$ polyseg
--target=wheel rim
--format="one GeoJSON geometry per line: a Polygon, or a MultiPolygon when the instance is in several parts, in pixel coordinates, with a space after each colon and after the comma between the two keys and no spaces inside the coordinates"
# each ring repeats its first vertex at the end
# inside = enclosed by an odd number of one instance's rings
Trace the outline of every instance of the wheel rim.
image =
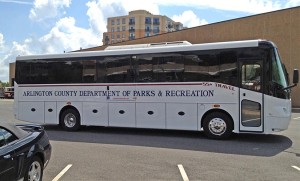
{"type": "Polygon", "coordinates": [[[76,123],[76,116],[74,114],[70,113],[68,113],[64,118],[64,122],[65,126],[69,127],[70,128],[74,127],[76,123]]]}
{"type": "Polygon", "coordinates": [[[28,173],[28,181],[40,181],[41,179],[41,172],[42,172],[40,163],[38,161],[34,161],[30,166],[28,173]]]}
{"type": "Polygon", "coordinates": [[[226,131],[227,127],[226,123],[223,119],[219,118],[215,118],[211,120],[210,119],[209,125],[209,129],[212,134],[217,135],[221,135],[226,131]]]}

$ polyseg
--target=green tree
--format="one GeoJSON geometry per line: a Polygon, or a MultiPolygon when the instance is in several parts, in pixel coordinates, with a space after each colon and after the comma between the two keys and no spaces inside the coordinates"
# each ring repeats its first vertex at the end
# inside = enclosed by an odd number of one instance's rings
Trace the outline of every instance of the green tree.
{"type": "Polygon", "coordinates": [[[9,82],[2,82],[0,79],[0,87],[9,87],[9,82]]]}

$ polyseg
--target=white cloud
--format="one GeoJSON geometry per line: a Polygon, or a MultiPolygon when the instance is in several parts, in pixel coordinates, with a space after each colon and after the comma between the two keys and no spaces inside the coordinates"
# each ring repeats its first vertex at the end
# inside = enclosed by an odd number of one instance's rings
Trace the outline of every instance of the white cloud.
{"type": "MultiPolygon", "coordinates": [[[[131,1],[125,0],[98,0],[97,3],[97,4],[101,4],[100,7],[104,8],[105,6],[105,9],[101,9],[108,17],[113,16],[117,16],[126,15],[123,13],[128,13],[130,11],[142,9],[142,10],[146,10],[153,14],[159,14],[159,6],[157,6],[161,3],[157,3],[157,0],[146,1],[140,0],[129,0],[131,1]],[[110,10],[114,9],[113,10],[113,11],[110,10]]],[[[92,1],[95,2],[95,0],[92,1]]]]}
{"type": "Polygon", "coordinates": [[[5,51],[2,53],[0,53],[0,79],[2,82],[6,82],[8,81],[9,69],[9,63],[14,62],[16,58],[16,56],[21,55],[27,55],[32,53],[30,52],[29,51],[28,40],[29,39],[25,40],[23,44],[20,44],[16,42],[13,42],[11,47],[10,50],[5,51]]]}
{"type": "Polygon", "coordinates": [[[93,0],[86,3],[86,4],[88,8],[87,14],[89,17],[90,26],[92,30],[96,33],[100,33],[102,37],[102,33],[107,31],[106,26],[108,16],[109,17],[111,17],[127,15],[129,11],[141,9],[146,10],[153,14],[159,14],[159,9],[157,4],[151,2],[145,1],[129,1],[119,0],[101,0],[95,1],[97,0],[93,0]]]}
{"type": "Polygon", "coordinates": [[[67,17],[59,20],[56,24],[51,30],[48,34],[40,38],[38,42],[39,43],[41,48],[39,51],[42,53],[61,53],[64,51],[68,51],[77,50],[81,48],[86,48],[98,45],[100,45],[102,41],[99,35],[93,33],[92,29],[86,29],[78,27],[75,24],[75,19],[72,17],[67,17]]]}
{"type": "Polygon", "coordinates": [[[0,52],[4,47],[4,37],[2,33],[0,33],[0,52]]]}
{"type": "Polygon", "coordinates": [[[177,22],[181,22],[183,25],[184,26],[189,28],[192,27],[208,24],[208,23],[205,19],[201,19],[197,17],[197,16],[193,11],[189,10],[188,11],[184,11],[181,15],[175,15],[172,17],[172,21],[173,20],[177,22]]]}
{"type": "MultiPolygon", "coordinates": [[[[159,6],[180,6],[191,7],[200,9],[207,8],[212,8],[222,10],[234,11],[250,13],[260,13],[277,10],[286,6],[286,1],[285,3],[281,1],[275,0],[208,0],[189,0],[185,1],[181,0],[151,0],[151,4],[159,6]]],[[[128,6],[132,6],[135,2],[139,2],[144,3],[144,1],[129,1],[133,3],[128,3],[128,6]]],[[[288,0],[295,2],[292,4],[296,5],[299,5],[299,0],[288,0]]],[[[123,0],[119,0],[119,1],[124,2],[123,0]]]]}
{"type": "Polygon", "coordinates": [[[43,20],[56,17],[61,14],[60,10],[64,10],[65,7],[69,7],[71,3],[71,0],[35,0],[34,2],[34,6],[30,11],[29,17],[31,20],[38,21],[43,21],[43,20]]]}
{"type": "Polygon", "coordinates": [[[87,3],[86,4],[86,5],[88,8],[87,14],[89,18],[89,21],[91,29],[96,33],[99,33],[99,35],[106,31],[106,19],[104,18],[108,16],[107,15],[105,16],[105,12],[102,11],[108,11],[106,12],[108,15],[110,11],[110,15],[111,14],[115,13],[114,9],[110,6],[107,8],[104,6],[99,2],[92,1],[87,3]]]}
{"type": "Polygon", "coordinates": [[[289,7],[299,6],[300,4],[300,0],[287,0],[286,4],[285,5],[286,8],[289,7]]]}
{"type": "Polygon", "coordinates": [[[0,2],[9,3],[21,4],[26,5],[31,5],[34,3],[30,2],[15,0],[0,0],[0,2]]]}

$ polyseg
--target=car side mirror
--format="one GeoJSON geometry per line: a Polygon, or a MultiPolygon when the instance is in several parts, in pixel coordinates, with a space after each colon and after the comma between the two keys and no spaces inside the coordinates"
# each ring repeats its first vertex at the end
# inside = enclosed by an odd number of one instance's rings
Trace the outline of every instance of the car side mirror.
{"type": "Polygon", "coordinates": [[[293,84],[297,84],[299,81],[299,74],[298,69],[294,69],[293,74],[293,84]]]}

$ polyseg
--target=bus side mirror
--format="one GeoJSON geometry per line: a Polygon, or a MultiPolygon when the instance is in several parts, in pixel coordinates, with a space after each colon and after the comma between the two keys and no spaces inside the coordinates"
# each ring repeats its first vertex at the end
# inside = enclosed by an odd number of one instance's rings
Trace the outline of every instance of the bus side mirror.
{"type": "Polygon", "coordinates": [[[294,69],[293,74],[293,84],[297,84],[299,81],[299,74],[298,69],[294,69]]]}

